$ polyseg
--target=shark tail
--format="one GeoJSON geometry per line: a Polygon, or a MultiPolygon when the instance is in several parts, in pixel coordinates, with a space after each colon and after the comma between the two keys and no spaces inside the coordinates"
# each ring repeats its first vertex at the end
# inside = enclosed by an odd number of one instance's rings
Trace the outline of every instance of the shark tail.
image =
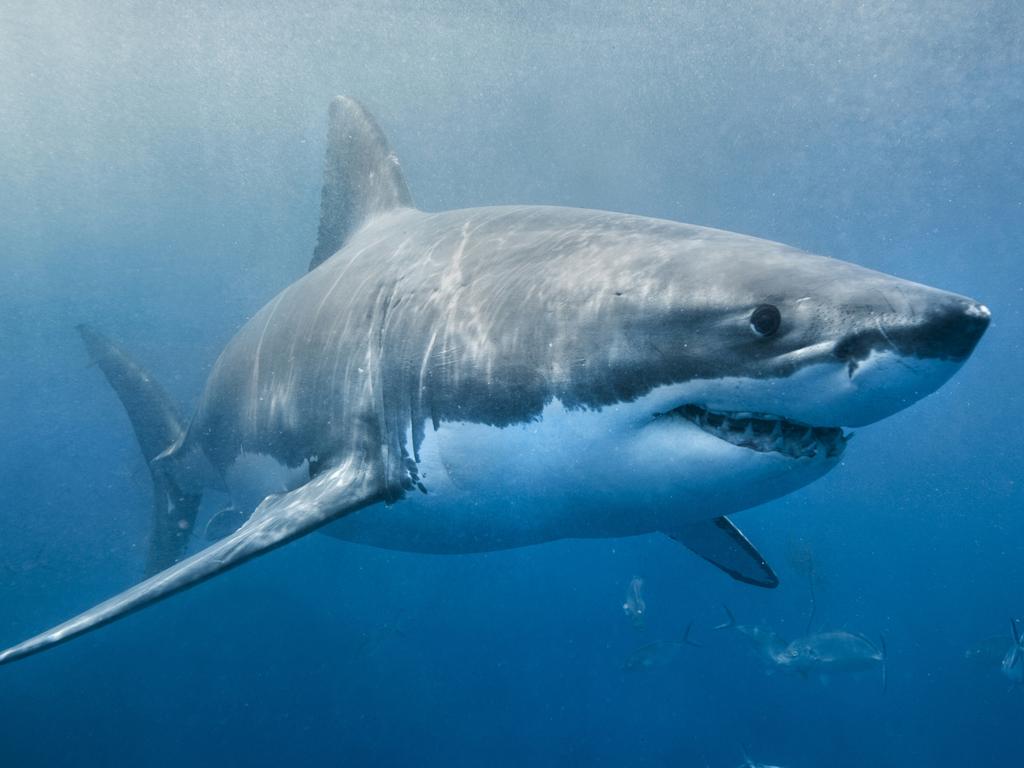
{"type": "Polygon", "coordinates": [[[151,374],[139,365],[118,345],[87,325],[79,325],[78,329],[93,363],[98,366],[119,398],[127,413],[153,482],[154,501],[152,530],[145,574],[150,576],[174,564],[184,554],[197,515],[201,494],[182,489],[158,457],[180,440],[185,431],[175,404],[151,374]]]}
{"type": "Polygon", "coordinates": [[[1013,639],[1016,646],[1020,647],[1024,647],[1024,643],[1021,636],[1018,625],[1017,620],[1011,618],[1011,630],[1013,639]]]}

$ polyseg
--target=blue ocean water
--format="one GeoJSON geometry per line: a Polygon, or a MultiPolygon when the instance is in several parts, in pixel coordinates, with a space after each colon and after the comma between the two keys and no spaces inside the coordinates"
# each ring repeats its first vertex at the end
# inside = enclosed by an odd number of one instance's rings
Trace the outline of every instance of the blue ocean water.
{"type": "Polygon", "coordinates": [[[1024,525],[1021,510],[1024,187],[1024,10],[1016,3],[587,2],[107,3],[5,1],[0,9],[0,393],[0,646],[10,645],[129,586],[142,576],[151,501],[148,475],[121,407],[83,351],[73,327],[88,321],[123,342],[185,406],[193,406],[218,351],[245,320],[306,269],[316,235],[327,102],[336,93],[354,94],[373,110],[399,153],[417,204],[428,210],[517,202],[623,210],[756,234],[976,297],[993,308],[993,325],[966,367],[936,394],[884,422],[859,430],[840,468],[800,492],[736,517],[783,579],[774,592],[738,585],[664,537],[566,542],[485,555],[442,557],[383,552],[314,535],[63,647],[0,669],[0,765],[404,765],[736,766],[743,756],[782,766],[996,766],[1020,762],[1024,690],[1010,690],[995,665],[971,664],[964,653],[991,635],[1009,636],[1009,618],[1024,615],[1024,525]],[[727,604],[741,622],[765,624],[790,637],[804,633],[811,608],[808,557],[813,561],[817,626],[884,635],[889,652],[887,691],[874,673],[819,681],[769,674],[726,633],[712,631],[727,604]],[[627,656],[644,643],[679,637],[688,624],[702,648],[683,648],[669,663],[635,673],[622,669],[627,656]],[[632,577],[643,577],[648,614],[640,631],[622,613],[632,577]]]}

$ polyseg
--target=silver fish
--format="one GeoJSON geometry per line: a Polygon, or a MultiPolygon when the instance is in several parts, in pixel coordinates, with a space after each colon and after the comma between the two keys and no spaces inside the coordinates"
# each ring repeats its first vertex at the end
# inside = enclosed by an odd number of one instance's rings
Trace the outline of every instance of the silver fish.
{"type": "Polygon", "coordinates": [[[624,664],[624,669],[630,671],[665,666],[673,661],[681,648],[687,645],[693,647],[702,647],[697,643],[689,639],[689,635],[692,624],[686,628],[681,639],[677,640],[666,640],[658,641],[642,646],[631,653],[627,658],[624,664]]]}
{"type": "Polygon", "coordinates": [[[876,646],[863,635],[842,631],[833,631],[812,634],[792,641],[779,653],[775,654],[774,661],[779,668],[806,676],[810,674],[825,675],[834,672],[853,672],[867,670],[881,663],[883,691],[886,687],[886,648],[884,638],[880,638],[880,645],[876,646]]]}

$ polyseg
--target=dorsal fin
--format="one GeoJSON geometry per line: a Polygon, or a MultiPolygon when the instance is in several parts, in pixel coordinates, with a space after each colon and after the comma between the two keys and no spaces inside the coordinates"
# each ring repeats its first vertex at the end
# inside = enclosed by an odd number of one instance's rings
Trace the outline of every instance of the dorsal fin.
{"type": "Polygon", "coordinates": [[[312,270],[339,250],[352,234],[377,215],[399,207],[411,207],[412,201],[397,159],[376,121],[360,103],[350,97],[338,96],[330,104],[328,137],[321,202],[321,215],[317,244],[310,266],[312,270]]]}

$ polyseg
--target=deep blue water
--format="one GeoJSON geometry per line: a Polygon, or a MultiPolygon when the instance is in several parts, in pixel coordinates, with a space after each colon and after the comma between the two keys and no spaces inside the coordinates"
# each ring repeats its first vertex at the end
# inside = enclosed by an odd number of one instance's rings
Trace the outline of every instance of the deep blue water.
{"type": "Polygon", "coordinates": [[[122,409],[80,347],[74,325],[90,321],[129,347],[183,404],[193,405],[219,349],[248,317],[305,269],[315,240],[327,100],[336,93],[356,94],[375,112],[401,157],[417,204],[428,210],[513,202],[561,204],[636,212],[764,236],[976,297],[993,308],[994,322],[972,359],[947,386],[901,414],[859,431],[839,469],[801,492],[739,516],[739,522],[780,573],[783,586],[771,592],[738,585],[663,537],[561,543],[479,556],[437,557],[382,552],[315,535],[58,649],[0,669],[0,765],[416,765],[735,766],[744,747],[756,759],[784,766],[1000,766],[1018,763],[1024,742],[1024,690],[1011,691],[995,669],[966,664],[964,651],[1024,614],[1024,523],[1022,519],[1024,275],[1024,8],[1013,2],[853,3],[459,3],[24,3],[7,0],[0,9],[0,614],[0,646],[10,645],[126,587],[142,576],[150,501],[148,477],[122,409]],[[728,636],[711,632],[727,603],[741,620],[800,635],[809,611],[809,584],[798,559],[806,551],[815,558],[818,625],[885,635],[890,653],[887,692],[874,674],[818,681],[768,674],[728,636]],[[690,621],[702,649],[686,648],[668,665],[635,674],[621,668],[630,651],[651,640],[677,637],[690,621]],[[628,582],[637,574],[646,580],[647,628],[635,629],[620,610],[628,582]]]}

